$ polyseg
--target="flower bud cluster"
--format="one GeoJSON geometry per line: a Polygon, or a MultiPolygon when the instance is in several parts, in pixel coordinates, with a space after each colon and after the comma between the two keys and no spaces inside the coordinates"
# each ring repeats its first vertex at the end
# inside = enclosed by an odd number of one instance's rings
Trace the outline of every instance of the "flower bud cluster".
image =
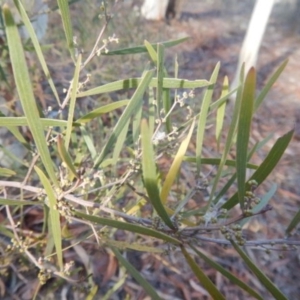
{"type": "Polygon", "coordinates": [[[220,230],[223,235],[224,235],[225,239],[230,240],[236,241],[238,245],[243,246],[246,242],[246,241],[242,234],[242,229],[240,225],[238,224],[234,224],[230,226],[222,226],[220,230]]]}
{"type": "Polygon", "coordinates": [[[220,209],[216,206],[213,206],[208,209],[208,210],[202,218],[204,218],[203,219],[206,227],[209,223],[214,224],[216,224],[217,223],[219,218],[222,217],[224,217],[227,213],[227,209],[220,209]]]}
{"type": "Polygon", "coordinates": [[[110,52],[109,51],[107,46],[111,43],[116,42],[114,43],[119,43],[119,39],[117,38],[116,37],[114,33],[113,36],[108,37],[108,39],[104,39],[103,42],[103,46],[96,51],[97,56],[100,56],[103,50],[106,53],[110,52]]]}
{"type": "Polygon", "coordinates": [[[24,239],[21,237],[20,236],[18,240],[13,238],[12,240],[11,238],[11,244],[7,245],[6,250],[6,252],[19,251],[17,252],[22,253],[28,249],[29,245],[29,241],[26,239],[24,239]]]}
{"type": "Polygon", "coordinates": [[[41,268],[39,272],[38,277],[40,285],[42,285],[46,284],[47,281],[53,276],[53,272],[49,269],[41,268]]]}
{"type": "Polygon", "coordinates": [[[74,208],[71,204],[63,199],[62,200],[58,200],[57,203],[56,208],[59,212],[61,216],[65,217],[65,219],[69,222],[71,222],[71,218],[70,218],[73,214],[74,208]]]}
{"type": "Polygon", "coordinates": [[[250,180],[249,183],[250,187],[249,191],[246,191],[244,198],[244,214],[248,216],[251,216],[252,214],[252,210],[256,205],[260,203],[261,199],[257,197],[256,196],[254,192],[258,185],[256,181],[254,180],[250,180]]]}

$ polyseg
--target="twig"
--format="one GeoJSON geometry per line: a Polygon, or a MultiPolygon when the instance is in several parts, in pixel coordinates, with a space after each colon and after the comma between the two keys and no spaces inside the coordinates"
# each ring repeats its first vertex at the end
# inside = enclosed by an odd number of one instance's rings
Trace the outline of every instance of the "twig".
{"type": "MultiPolygon", "coordinates": [[[[32,171],[34,167],[36,162],[40,156],[38,153],[33,157],[32,162],[31,162],[26,175],[22,183],[24,185],[25,185],[29,178],[32,171]]],[[[49,129],[47,132],[46,138],[45,138],[47,142],[50,137],[52,129],[49,129]]]]}
{"type": "MultiPolygon", "coordinates": [[[[14,236],[16,240],[19,244],[29,260],[40,270],[44,268],[43,264],[40,264],[32,254],[27,250],[26,246],[22,247],[22,242],[16,230],[16,224],[15,224],[10,212],[9,207],[10,206],[6,205],[6,212],[14,234],[14,236]]],[[[78,283],[79,281],[80,280],[75,280],[66,276],[62,273],[54,269],[57,267],[53,266],[53,271],[52,269],[53,275],[54,275],[64,279],[71,283],[78,283]]]]}
{"type": "MultiPolygon", "coordinates": [[[[264,239],[260,240],[253,240],[249,241],[249,240],[245,242],[244,246],[253,246],[272,245],[270,246],[277,245],[294,245],[292,246],[300,245],[300,240],[296,240],[278,239],[264,239]]],[[[194,238],[200,241],[210,242],[212,243],[224,245],[232,245],[229,240],[205,237],[202,235],[198,235],[194,238]]]]}
{"type": "MultiPolygon", "coordinates": [[[[204,237],[203,234],[213,230],[220,230],[224,226],[228,226],[250,216],[241,214],[228,220],[221,224],[212,225],[206,226],[204,225],[192,227],[186,227],[179,230],[180,236],[184,239],[194,237],[200,241],[213,242],[217,244],[230,245],[230,242],[226,240],[204,237]]],[[[133,216],[127,214],[113,209],[108,208],[101,204],[79,198],[71,194],[66,194],[64,198],[74,203],[81,205],[86,208],[98,208],[102,212],[122,218],[128,222],[141,224],[148,227],[152,227],[152,220],[133,216]]],[[[245,246],[260,246],[268,244],[275,244],[300,245],[300,241],[295,240],[277,239],[272,240],[245,241],[245,246]]],[[[43,189],[30,186],[23,186],[22,183],[7,181],[0,181],[0,186],[7,187],[13,187],[28,190],[38,194],[47,195],[43,189]]],[[[252,216],[262,214],[272,209],[271,205],[268,205],[257,213],[252,214],[252,216]]],[[[168,234],[172,234],[175,232],[166,226],[159,229],[161,231],[168,234]]],[[[75,217],[71,217],[72,220],[75,220],[89,225],[89,222],[75,217]]],[[[12,228],[17,236],[17,232],[14,229],[14,225],[13,220],[11,220],[12,228]]],[[[127,185],[139,194],[134,187],[129,184],[127,185]]],[[[64,277],[61,273],[57,272],[59,277],[64,277]]]]}
{"type": "MultiPolygon", "coordinates": [[[[105,44],[102,48],[98,49],[98,45],[103,36],[103,35],[106,30],[110,20],[112,19],[112,16],[107,14],[106,10],[106,6],[104,3],[104,11],[105,19],[106,21],[101,30],[97,38],[93,48],[86,60],[81,64],[80,69],[80,73],[92,59],[100,50],[101,53],[101,50],[105,49],[106,45],[105,44]]],[[[72,82],[71,82],[64,100],[60,107],[62,109],[64,109],[68,102],[70,97],[73,84],[72,85],[73,79],[72,82]]],[[[113,6],[113,8],[116,6],[117,2],[117,0],[113,6]]]]}
{"type": "MultiPolygon", "coordinates": [[[[80,70],[84,69],[84,68],[91,60],[97,53],[99,51],[98,46],[99,43],[112,17],[110,16],[112,15],[107,15],[106,10],[106,6],[105,8],[105,17],[106,21],[99,34],[96,41],[94,46],[90,54],[87,59],[86,59],[82,65],[80,70]]],[[[117,3],[118,2],[114,2],[116,3],[112,6],[115,7],[117,3]]]]}
{"type": "MultiPolygon", "coordinates": [[[[148,219],[143,219],[128,215],[125,213],[115,210],[106,207],[101,204],[86,200],[82,199],[71,194],[67,194],[69,195],[64,195],[64,199],[68,200],[72,202],[84,206],[82,207],[97,208],[106,213],[121,217],[127,220],[128,221],[138,223],[142,223],[150,225],[152,224],[152,221],[148,219]]],[[[33,192],[34,192],[38,195],[46,195],[46,193],[44,189],[31,186],[27,185],[23,186],[22,183],[9,181],[0,181],[0,186],[7,187],[12,187],[27,190],[33,192]]]]}
{"type": "Polygon", "coordinates": [[[224,226],[228,226],[239,221],[244,219],[245,218],[252,217],[256,215],[262,214],[270,210],[272,210],[272,206],[268,205],[266,205],[263,209],[258,212],[254,213],[251,215],[250,216],[248,215],[243,214],[243,213],[237,216],[227,220],[224,223],[220,224],[211,225],[207,226],[203,225],[192,227],[187,227],[182,229],[182,232],[186,233],[192,231],[193,233],[194,234],[198,232],[199,231],[205,231],[218,230],[222,228],[224,226]]]}

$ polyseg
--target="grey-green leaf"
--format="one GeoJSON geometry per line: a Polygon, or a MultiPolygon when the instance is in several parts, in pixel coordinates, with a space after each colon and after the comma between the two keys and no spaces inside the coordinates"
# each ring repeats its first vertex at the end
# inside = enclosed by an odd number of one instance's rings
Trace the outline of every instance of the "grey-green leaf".
{"type": "Polygon", "coordinates": [[[288,300],[285,296],[267,276],[262,272],[258,266],[256,266],[246,254],[245,252],[241,250],[239,246],[235,242],[231,240],[231,242],[233,246],[238,253],[249,268],[255,275],[269,292],[273,295],[274,299],[281,300],[288,300]]]}
{"type": "Polygon", "coordinates": [[[153,300],[163,300],[159,296],[155,290],[142,276],[134,267],[133,265],[129,263],[129,261],[124,258],[116,247],[111,247],[111,251],[112,250],[119,261],[125,268],[129,273],[144,289],[153,300]]]}

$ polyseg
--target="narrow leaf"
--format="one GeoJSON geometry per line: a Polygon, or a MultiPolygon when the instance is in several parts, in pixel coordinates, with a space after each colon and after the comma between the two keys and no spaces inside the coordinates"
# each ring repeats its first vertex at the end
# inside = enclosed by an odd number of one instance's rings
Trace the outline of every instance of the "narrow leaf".
{"type": "MultiPolygon", "coordinates": [[[[157,53],[149,42],[145,41],[145,45],[152,60],[157,66],[157,78],[156,101],[156,109],[159,119],[161,118],[160,115],[161,107],[165,108],[164,109],[164,114],[167,115],[169,111],[171,106],[170,91],[169,89],[163,88],[163,78],[169,77],[165,67],[164,66],[164,45],[160,43],[157,46],[157,53]]],[[[167,116],[166,120],[163,121],[166,127],[167,133],[171,132],[172,129],[170,116],[167,116]]]]}
{"type": "Polygon", "coordinates": [[[64,141],[62,136],[58,134],[57,139],[57,147],[59,155],[62,160],[66,165],[73,175],[77,178],[78,178],[78,174],[77,173],[73,161],[72,163],[72,159],[67,150],[65,147],[64,141]]]}
{"type": "Polygon", "coordinates": [[[119,108],[127,105],[130,101],[131,100],[123,100],[115,102],[114,102],[95,109],[77,120],[76,119],[76,123],[80,123],[82,124],[87,123],[96,118],[106,113],[110,112],[119,108]]]}
{"type": "Polygon", "coordinates": [[[157,181],[156,167],[152,141],[152,135],[149,130],[146,120],[142,120],[141,132],[142,142],[141,140],[142,146],[142,160],[143,178],[145,187],[150,200],[155,210],[160,217],[170,228],[175,229],[173,224],[170,219],[163,205],[159,192],[157,181]]]}
{"type": "MultiPolygon", "coordinates": [[[[214,179],[212,188],[210,193],[210,197],[207,206],[206,205],[207,210],[208,210],[213,200],[215,204],[217,200],[214,200],[216,190],[220,179],[222,175],[223,169],[225,163],[232,145],[234,142],[234,137],[236,130],[238,122],[240,109],[240,105],[242,97],[242,90],[244,79],[244,65],[243,65],[241,70],[240,77],[240,84],[238,89],[237,90],[236,98],[233,113],[231,120],[231,123],[228,131],[224,149],[222,153],[221,159],[217,172],[214,179]]],[[[226,188],[229,188],[235,179],[235,174],[230,181],[226,184],[226,188]]],[[[226,191],[224,188],[223,187],[222,192],[226,191]]],[[[219,195],[221,194],[220,192],[219,195]]]]}
{"type": "MultiPolygon", "coordinates": [[[[130,79],[119,80],[115,82],[110,83],[79,93],[76,97],[83,97],[112,92],[127,89],[136,88],[140,83],[143,78],[128,78],[130,79]]],[[[163,88],[184,88],[189,89],[205,87],[211,85],[207,80],[196,80],[192,81],[178,78],[163,78],[163,88]]],[[[157,87],[157,78],[152,78],[149,84],[149,87],[157,87]]]]}
{"type": "Polygon", "coordinates": [[[143,288],[151,298],[151,299],[156,300],[161,300],[161,299],[158,295],[155,290],[142,276],[134,267],[132,264],[130,264],[128,260],[123,257],[117,248],[113,247],[111,247],[111,249],[119,261],[125,268],[128,272],[143,288]]]}
{"type": "Polygon", "coordinates": [[[82,126],[80,127],[81,135],[86,145],[88,150],[90,153],[93,160],[94,161],[97,155],[97,152],[93,141],[91,136],[91,132],[88,132],[84,126],[82,126]]]}
{"type": "Polygon", "coordinates": [[[68,151],[73,125],[73,121],[75,109],[76,99],[77,94],[78,90],[79,72],[80,74],[81,60],[82,56],[79,53],[77,60],[74,74],[71,86],[71,97],[69,106],[68,115],[67,125],[65,139],[65,147],[67,151],[68,151]]]}
{"type": "Polygon", "coordinates": [[[286,234],[288,235],[291,234],[292,230],[299,224],[300,220],[300,208],[294,217],[291,221],[286,230],[286,234]]]}
{"type": "MultiPolygon", "coordinates": [[[[26,117],[0,117],[0,126],[6,127],[9,129],[10,126],[28,126],[28,122],[26,117]]],[[[42,118],[40,120],[42,128],[53,127],[66,127],[67,125],[67,121],[63,120],[59,120],[42,118]]],[[[73,126],[80,126],[80,124],[75,122],[73,122],[73,126]]]]}
{"type": "Polygon", "coordinates": [[[21,16],[23,22],[28,32],[31,39],[36,53],[42,67],[44,74],[48,81],[54,95],[58,104],[60,104],[59,97],[56,88],[52,79],[48,68],[40,45],[31,22],[21,1],[19,0],[14,0],[14,2],[21,16]]]}
{"type": "Polygon", "coordinates": [[[4,198],[0,198],[0,205],[18,206],[31,205],[42,204],[42,202],[40,201],[31,201],[17,200],[4,198]]]}
{"type": "Polygon", "coordinates": [[[136,233],[147,236],[150,236],[164,241],[170,243],[177,245],[181,242],[169,235],[168,235],[156,230],[145,227],[140,225],[132,224],[115,220],[110,219],[82,213],[78,211],[73,212],[76,216],[89,221],[99,224],[109,226],[120,229],[136,233]]]}
{"type": "MultiPolygon", "coordinates": [[[[225,114],[226,105],[226,101],[224,101],[218,108],[217,112],[216,121],[216,137],[218,148],[220,147],[221,132],[222,132],[223,125],[225,114]]],[[[228,78],[227,76],[224,78],[222,91],[221,98],[228,94],[229,88],[228,78]]]]}
{"type": "Polygon", "coordinates": [[[24,112],[35,143],[48,174],[53,183],[58,186],[58,184],[54,170],[52,160],[47,145],[43,130],[43,128],[35,100],[25,59],[23,48],[18,31],[8,6],[4,3],[3,7],[3,11],[6,27],[5,27],[11,62],[15,81],[22,106],[24,112]]]}
{"type": "Polygon", "coordinates": [[[140,106],[139,109],[137,109],[133,117],[132,124],[132,137],[133,143],[136,143],[138,141],[140,133],[140,127],[142,116],[143,110],[143,106],[140,106]]]}
{"type": "MultiPolygon", "coordinates": [[[[103,55],[109,55],[107,56],[114,55],[122,55],[131,54],[146,53],[147,51],[147,47],[145,46],[136,46],[134,47],[121,49],[117,50],[113,50],[106,53],[100,54],[103,55]]],[[[164,42],[160,42],[160,44],[161,44],[166,48],[172,47],[181,43],[185,42],[190,37],[188,37],[180,38],[180,39],[164,42]]],[[[155,50],[157,46],[157,44],[151,44],[151,45],[155,50]]]]}
{"type": "Polygon", "coordinates": [[[265,97],[268,93],[273,85],[281,74],[286,66],[288,62],[288,59],[287,59],[283,61],[283,62],[274,73],[268,81],[263,89],[258,96],[255,102],[254,112],[255,111],[259,108],[265,97]]]}
{"type": "MultiPolygon", "coordinates": [[[[148,91],[149,89],[148,107],[149,105],[148,122],[150,132],[154,132],[154,129],[156,125],[155,123],[156,117],[156,108],[154,96],[154,92],[152,88],[151,90],[149,87],[148,91]]],[[[140,126],[141,122],[139,125],[140,126]]]]}
{"type": "Polygon", "coordinates": [[[225,102],[226,102],[231,95],[237,92],[238,88],[236,88],[232,90],[226,94],[221,96],[221,97],[212,103],[211,103],[210,107],[210,111],[211,111],[217,108],[223,104],[225,102]]]}
{"type": "Polygon", "coordinates": [[[74,47],[73,36],[71,20],[68,0],[57,0],[58,5],[60,10],[61,19],[63,24],[64,31],[67,43],[68,48],[70,52],[73,61],[76,61],[74,53],[74,47]]]}
{"type": "Polygon", "coordinates": [[[272,283],[270,279],[261,271],[259,267],[257,267],[255,263],[254,264],[248,256],[247,256],[245,252],[241,250],[239,246],[233,241],[231,239],[231,243],[235,249],[249,268],[255,275],[269,292],[273,295],[274,299],[279,300],[288,300],[276,286],[276,285],[272,283]]]}
{"type": "Polygon", "coordinates": [[[164,252],[164,248],[152,247],[145,245],[140,244],[142,243],[133,243],[132,241],[126,242],[128,241],[118,241],[113,239],[109,240],[108,238],[103,238],[103,237],[100,239],[104,241],[102,242],[106,245],[118,248],[118,249],[123,250],[128,249],[142,252],[153,253],[157,253],[161,254],[164,252]]]}
{"type": "Polygon", "coordinates": [[[129,119],[125,124],[120,133],[114,147],[112,160],[114,165],[116,165],[118,161],[119,157],[123,147],[124,142],[125,142],[128,131],[129,123],[129,119]]]}
{"type": "Polygon", "coordinates": [[[94,165],[94,169],[98,167],[106,156],[111,150],[123,128],[130,118],[142,104],[142,98],[144,93],[150,82],[153,75],[153,71],[147,71],[144,75],[139,85],[126,108],[122,115],[119,119],[112,132],[107,142],[103,148],[94,165]]]}
{"type": "MultiPolygon", "coordinates": [[[[221,198],[225,196],[228,190],[232,185],[234,182],[236,178],[236,174],[235,172],[223,187],[214,198],[214,203],[218,203],[218,202],[221,198]]],[[[253,154],[257,151],[264,145],[266,141],[270,139],[270,136],[267,137],[261,141],[255,144],[249,152],[247,158],[248,162],[250,160],[253,154]]],[[[246,164],[247,169],[256,169],[259,167],[256,165],[254,165],[247,162],[247,166],[246,164]]],[[[225,165],[230,165],[232,164],[227,164],[225,161],[225,165]]],[[[236,166],[236,162],[234,162],[234,166],[236,166]]]]}
{"type": "Polygon", "coordinates": [[[169,170],[163,185],[160,195],[162,203],[165,204],[167,200],[168,195],[173,184],[179,171],[182,162],[190,141],[194,129],[195,123],[195,119],[194,119],[187,136],[182,142],[179,148],[171,166],[169,170]]]}
{"type": "Polygon", "coordinates": [[[229,279],[230,281],[244,290],[250,295],[256,298],[256,299],[263,300],[263,298],[254,290],[248,285],[246,284],[224,268],[219,264],[212,260],[199,250],[192,245],[190,243],[189,245],[201,259],[202,259],[211,267],[219,272],[225,277],[229,279]]]}
{"type": "MultiPolygon", "coordinates": [[[[219,158],[203,158],[201,161],[202,164],[207,165],[220,165],[221,161],[221,159],[219,158]]],[[[236,166],[236,161],[234,160],[229,160],[229,159],[224,162],[224,165],[234,167],[236,166]]],[[[191,162],[196,162],[196,157],[184,156],[184,161],[191,162]]],[[[256,169],[259,167],[256,165],[251,163],[247,163],[247,168],[250,169],[256,169]]]]}
{"type": "Polygon", "coordinates": [[[157,47],[157,84],[156,93],[157,109],[157,113],[160,120],[160,113],[162,105],[162,96],[163,88],[164,68],[164,47],[160,44],[158,44],[157,47]]]}
{"type": "Polygon", "coordinates": [[[145,39],[144,44],[146,49],[146,53],[147,51],[151,59],[154,64],[157,64],[157,54],[155,48],[156,50],[159,44],[158,43],[154,49],[154,46],[147,41],[145,39]]]}
{"type": "Polygon", "coordinates": [[[237,182],[239,201],[242,210],[244,207],[245,185],[246,177],[246,169],[248,148],[251,126],[252,117],[253,113],[255,92],[256,80],[256,76],[254,68],[252,67],[247,74],[244,86],[239,118],[238,126],[236,156],[237,182]]]}
{"type": "MultiPolygon", "coordinates": [[[[255,180],[259,186],[265,179],[266,179],[276,166],[284,153],[292,138],[294,130],[291,130],[277,140],[270,151],[265,159],[258,168],[253,174],[248,181],[255,180]]],[[[236,193],[221,207],[223,208],[230,209],[235,206],[238,202],[238,194],[236,193]]],[[[250,186],[247,182],[246,189],[250,189],[250,186]]]]}
{"type": "Polygon", "coordinates": [[[58,210],[57,209],[57,197],[48,179],[41,169],[40,170],[37,166],[33,166],[38,175],[43,185],[47,195],[49,203],[50,223],[49,221],[51,231],[54,241],[56,251],[58,259],[58,263],[61,271],[62,269],[63,271],[63,266],[62,243],[61,228],[60,219],[60,215],[58,210]]]}
{"type": "Polygon", "coordinates": [[[12,170],[5,168],[1,168],[0,166],[0,177],[10,177],[16,175],[16,172],[12,170]]]}
{"type": "Polygon", "coordinates": [[[218,63],[215,68],[212,74],[210,79],[211,85],[209,85],[204,95],[201,107],[201,109],[199,117],[197,130],[196,147],[197,168],[197,172],[200,173],[201,158],[203,145],[205,129],[206,128],[207,116],[214,89],[215,85],[218,75],[220,67],[220,63],[218,63]]]}
{"type": "Polygon", "coordinates": [[[224,299],[225,300],[225,298],[213,283],[205,274],[202,270],[196,263],[183,246],[181,246],[181,250],[187,262],[191,268],[193,272],[198,279],[211,296],[212,298],[216,300],[220,300],[224,299]]]}

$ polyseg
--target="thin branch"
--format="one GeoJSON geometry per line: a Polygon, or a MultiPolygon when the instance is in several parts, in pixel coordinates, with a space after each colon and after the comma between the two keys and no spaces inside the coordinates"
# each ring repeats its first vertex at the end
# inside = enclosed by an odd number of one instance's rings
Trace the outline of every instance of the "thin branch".
{"type": "MultiPolygon", "coordinates": [[[[246,241],[244,245],[242,246],[260,246],[267,245],[271,246],[276,245],[283,245],[300,246],[300,240],[277,239],[263,239],[261,240],[256,240],[246,241]]],[[[224,245],[232,245],[229,240],[205,237],[202,235],[198,235],[194,238],[200,241],[210,242],[212,243],[224,245]]],[[[279,250],[283,250],[285,249],[281,249],[279,250]]]]}
{"type": "MultiPolygon", "coordinates": [[[[229,241],[227,240],[204,237],[203,234],[213,230],[220,230],[224,226],[228,226],[250,216],[241,214],[228,220],[221,224],[211,225],[207,226],[203,225],[199,226],[182,228],[179,232],[183,239],[186,239],[192,237],[200,241],[212,242],[218,244],[227,245],[231,245],[229,241]]],[[[63,196],[65,199],[82,206],[86,208],[98,208],[100,212],[115,216],[122,218],[128,222],[141,224],[148,227],[152,227],[152,220],[150,219],[142,218],[129,215],[123,212],[108,208],[101,204],[79,198],[71,194],[68,194],[63,196]]],[[[277,244],[296,245],[300,245],[300,240],[275,239],[273,240],[266,240],[246,241],[244,246],[259,246],[277,244]]],[[[0,181],[0,186],[7,187],[11,187],[28,190],[37,194],[47,195],[43,189],[30,186],[23,186],[22,183],[7,181],[0,181]]],[[[271,205],[268,205],[257,213],[252,214],[252,216],[262,214],[272,209],[271,205]]],[[[170,234],[174,233],[169,227],[162,227],[160,230],[165,233],[170,234]]],[[[72,219],[89,225],[89,223],[74,217],[70,217],[72,219]]],[[[135,188],[129,184],[127,185],[135,190],[135,188]]],[[[57,276],[63,277],[61,273],[57,276]]]]}
{"type": "Polygon", "coordinates": [[[228,226],[242,220],[246,218],[251,217],[265,213],[270,210],[272,210],[272,206],[268,205],[266,205],[263,209],[258,212],[254,213],[251,215],[250,216],[248,215],[243,214],[243,213],[235,217],[229,219],[224,222],[225,223],[212,225],[207,226],[203,225],[198,226],[190,227],[183,228],[181,232],[187,233],[188,232],[194,232],[189,234],[192,235],[193,235],[199,232],[200,231],[206,231],[219,230],[224,226],[228,226]]]}
{"type": "MultiPolygon", "coordinates": [[[[106,11],[106,6],[105,8],[105,17],[106,21],[99,34],[93,48],[88,57],[84,62],[81,67],[81,70],[85,68],[85,67],[92,59],[97,53],[99,51],[98,46],[99,43],[103,36],[104,32],[105,32],[107,27],[109,23],[112,18],[110,14],[109,16],[106,11]]],[[[117,0],[113,6],[113,8],[116,6],[117,2],[117,0]]]]}
{"type": "MultiPolygon", "coordinates": [[[[82,199],[71,194],[67,194],[69,195],[64,195],[64,199],[68,200],[72,202],[83,206],[84,207],[94,208],[98,208],[103,212],[124,218],[125,219],[130,222],[141,223],[151,225],[152,221],[148,219],[144,219],[128,215],[125,213],[115,210],[106,207],[101,204],[86,200],[82,199]]],[[[23,186],[22,183],[9,181],[0,181],[0,186],[7,187],[12,187],[27,190],[33,192],[34,192],[38,195],[46,195],[46,193],[44,189],[31,186],[27,185],[23,186]]]]}

